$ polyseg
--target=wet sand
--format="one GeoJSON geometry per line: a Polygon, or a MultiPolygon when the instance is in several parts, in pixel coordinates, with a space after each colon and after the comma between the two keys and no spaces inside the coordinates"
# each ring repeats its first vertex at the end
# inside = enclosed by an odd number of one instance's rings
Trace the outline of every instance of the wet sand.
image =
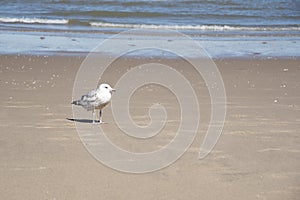
{"type": "MultiPolygon", "coordinates": [[[[300,125],[300,59],[219,59],[216,63],[223,77],[227,95],[227,114],[223,133],[213,151],[203,160],[197,159],[199,149],[207,129],[210,115],[210,106],[209,95],[203,81],[186,62],[179,60],[158,60],[160,62],[174,67],[190,80],[197,93],[201,114],[200,128],[193,144],[181,158],[170,166],[155,172],[144,174],[127,174],[110,169],[93,158],[81,143],[73,121],[66,119],[73,117],[71,104],[74,79],[84,57],[68,56],[9,56],[1,55],[0,60],[0,89],[1,93],[0,118],[0,193],[1,199],[252,199],[297,199],[300,195],[300,139],[299,135],[300,125]]],[[[154,150],[168,143],[172,138],[178,126],[180,114],[175,96],[170,94],[165,95],[166,90],[157,86],[150,86],[144,88],[132,97],[131,113],[137,124],[144,125],[149,123],[148,108],[154,101],[166,106],[170,117],[164,131],[158,136],[148,140],[135,140],[122,134],[115,123],[109,106],[104,109],[104,120],[109,124],[104,124],[103,128],[114,143],[130,151],[143,152],[154,150]]],[[[120,59],[103,75],[101,82],[108,82],[113,85],[128,68],[157,59],[120,59]]]]}

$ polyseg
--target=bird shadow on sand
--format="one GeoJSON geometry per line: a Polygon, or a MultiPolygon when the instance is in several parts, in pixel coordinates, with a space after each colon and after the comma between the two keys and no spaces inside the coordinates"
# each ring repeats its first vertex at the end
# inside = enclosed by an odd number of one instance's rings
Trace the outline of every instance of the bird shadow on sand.
{"type": "MultiPolygon", "coordinates": [[[[80,119],[66,118],[67,120],[75,122],[86,123],[91,123],[92,125],[93,121],[94,120],[86,119],[80,119]]],[[[99,120],[95,120],[96,123],[99,123],[99,120]]]]}

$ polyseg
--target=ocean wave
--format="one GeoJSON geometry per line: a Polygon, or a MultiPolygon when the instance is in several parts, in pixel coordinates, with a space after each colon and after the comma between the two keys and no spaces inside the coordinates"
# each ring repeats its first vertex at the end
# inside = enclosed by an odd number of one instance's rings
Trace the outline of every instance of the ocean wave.
{"type": "Polygon", "coordinates": [[[17,23],[34,24],[66,24],[70,21],[69,20],[63,19],[52,19],[34,18],[17,18],[1,17],[0,20],[0,22],[5,23],[17,23]]]}
{"type": "Polygon", "coordinates": [[[95,22],[91,22],[90,24],[91,26],[107,28],[138,28],[159,29],[166,29],[187,30],[196,30],[227,31],[299,31],[300,27],[298,26],[284,27],[254,27],[238,26],[218,25],[161,25],[141,24],[125,24],[109,23],[95,22]]]}
{"type": "Polygon", "coordinates": [[[143,24],[135,24],[117,23],[97,22],[93,22],[83,21],[75,19],[56,19],[34,18],[18,18],[0,17],[0,23],[8,23],[41,24],[46,24],[44,25],[51,24],[59,25],[80,26],[88,26],[104,28],[116,28],[129,29],[134,28],[157,29],[164,29],[187,30],[211,31],[300,31],[300,26],[296,25],[286,26],[255,26],[257,27],[249,26],[240,26],[218,25],[165,25],[143,24]]]}

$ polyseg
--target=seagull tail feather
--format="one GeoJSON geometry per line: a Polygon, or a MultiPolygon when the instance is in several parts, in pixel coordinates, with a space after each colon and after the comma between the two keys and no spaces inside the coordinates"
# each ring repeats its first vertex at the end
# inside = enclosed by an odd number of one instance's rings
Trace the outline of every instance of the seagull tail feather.
{"type": "Polygon", "coordinates": [[[77,105],[81,105],[80,102],[80,100],[74,100],[76,101],[72,101],[71,104],[77,105]]]}

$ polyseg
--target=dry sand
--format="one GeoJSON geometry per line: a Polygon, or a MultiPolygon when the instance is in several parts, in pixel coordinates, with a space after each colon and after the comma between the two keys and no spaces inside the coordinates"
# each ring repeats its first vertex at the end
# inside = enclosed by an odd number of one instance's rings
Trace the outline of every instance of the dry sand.
{"type": "MultiPolygon", "coordinates": [[[[201,112],[201,125],[196,139],[190,148],[178,161],[166,168],[152,173],[135,175],[123,173],[110,169],[94,159],[83,146],[76,131],[75,123],[65,118],[72,118],[71,100],[74,79],[83,57],[70,56],[60,57],[36,56],[4,56],[0,57],[0,89],[1,93],[0,118],[0,199],[180,199],[299,199],[300,190],[300,62],[296,59],[272,59],[268,60],[248,59],[243,60],[231,59],[217,60],[216,63],[223,77],[228,99],[227,115],[223,133],[213,151],[203,160],[197,159],[199,149],[208,125],[210,115],[209,104],[209,95],[204,83],[184,61],[172,60],[159,60],[178,69],[190,80],[197,91],[201,112]]],[[[178,125],[180,113],[174,95],[163,95],[166,90],[155,85],[144,88],[132,97],[131,113],[138,124],[145,125],[148,121],[148,106],[155,102],[163,103],[171,115],[163,133],[149,141],[135,140],[122,134],[115,124],[110,107],[104,108],[104,120],[110,123],[102,125],[110,139],[118,145],[129,150],[140,152],[153,150],[168,143],[178,125]]],[[[102,81],[107,81],[113,85],[122,74],[131,66],[156,60],[130,59],[121,59],[112,65],[109,71],[102,76],[102,81]]]]}

